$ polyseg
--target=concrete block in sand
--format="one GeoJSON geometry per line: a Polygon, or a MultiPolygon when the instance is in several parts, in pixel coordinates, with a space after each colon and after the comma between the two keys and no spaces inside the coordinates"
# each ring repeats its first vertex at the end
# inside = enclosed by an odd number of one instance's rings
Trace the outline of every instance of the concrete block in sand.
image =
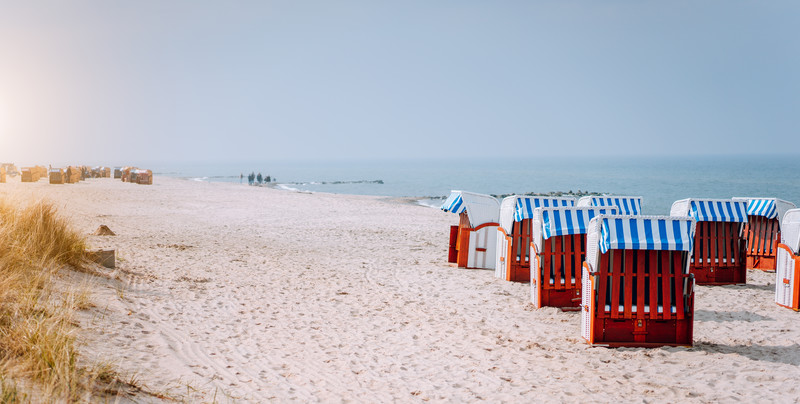
{"type": "Polygon", "coordinates": [[[115,250],[111,249],[100,249],[89,251],[89,259],[107,268],[114,269],[115,267],[115,250]]]}

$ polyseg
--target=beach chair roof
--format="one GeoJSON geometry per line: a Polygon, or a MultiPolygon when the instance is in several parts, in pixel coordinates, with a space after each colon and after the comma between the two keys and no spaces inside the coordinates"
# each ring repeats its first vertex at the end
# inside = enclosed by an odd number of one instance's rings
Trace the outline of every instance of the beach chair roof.
{"type": "Polygon", "coordinates": [[[633,215],[637,215],[641,214],[641,196],[586,196],[579,199],[576,206],[617,206],[620,210],[620,214],[633,215]]]}
{"type": "Polygon", "coordinates": [[[787,211],[783,218],[781,235],[782,243],[788,246],[796,254],[800,254],[800,209],[792,209],[787,211]]]}
{"type": "Polygon", "coordinates": [[[500,204],[497,199],[489,195],[454,190],[442,205],[441,209],[448,212],[459,214],[466,211],[471,227],[476,227],[485,223],[497,223],[499,219],[500,204]]]}
{"type": "Polygon", "coordinates": [[[554,236],[558,236],[578,234],[586,234],[591,220],[597,215],[606,214],[617,214],[618,208],[614,206],[602,207],[573,207],[541,207],[534,210],[532,231],[533,233],[533,242],[536,244],[538,251],[542,251],[544,241],[554,236]]]}
{"type": "Polygon", "coordinates": [[[526,196],[514,195],[503,199],[501,205],[500,222],[500,226],[507,231],[511,231],[511,228],[514,222],[519,222],[525,219],[532,219],[534,214],[533,212],[536,207],[575,206],[575,198],[571,197],[526,196]]]}
{"type": "Polygon", "coordinates": [[[695,228],[695,221],[690,217],[658,216],[602,215],[598,215],[590,222],[587,237],[587,260],[595,269],[600,255],[612,249],[633,250],[647,250],[692,251],[695,228]]]}
{"type": "Polygon", "coordinates": [[[747,201],[747,212],[748,216],[762,216],[768,219],[778,219],[779,225],[782,221],[785,214],[788,210],[796,208],[796,204],[776,198],[760,198],[734,197],[733,200],[742,200],[747,201]]]}
{"type": "Polygon", "coordinates": [[[689,198],[674,202],[670,211],[670,216],[689,216],[693,218],[698,222],[747,222],[747,202],[742,200],[724,199],[711,199],[689,198]]]}

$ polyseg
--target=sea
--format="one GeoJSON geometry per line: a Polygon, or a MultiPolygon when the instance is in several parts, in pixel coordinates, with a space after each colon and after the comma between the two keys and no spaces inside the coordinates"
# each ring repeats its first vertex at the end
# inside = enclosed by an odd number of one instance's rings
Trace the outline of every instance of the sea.
{"type": "Polygon", "coordinates": [[[585,193],[590,192],[612,195],[641,196],[643,214],[666,215],[674,201],[687,198],[773,197],[800,204],[800,156],[785,155],[711,156],[577,157],[561,158],[459,159],[364,161],[303,161],[152,164],[154,174],[200,181],[238,183],[248,187],[247,176],[250,172],[274,179],[273,187],[289,191],[370,195],[411,198],[423,205],[438,208],[452,189],[495,195],[559,192],[585,193]]]}

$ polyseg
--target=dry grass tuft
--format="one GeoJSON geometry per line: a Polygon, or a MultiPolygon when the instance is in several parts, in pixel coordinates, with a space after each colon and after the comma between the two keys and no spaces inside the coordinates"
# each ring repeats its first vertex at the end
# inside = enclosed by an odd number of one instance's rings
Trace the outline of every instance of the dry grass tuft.
{"type": "Polygon", "coordinates": [[[75,311],[91,306],[87,286],[56,290],[53,276],[63,267],[82,268],[85,264],[87,244],[84,238],[70,228],[69,223],[58,215],[57,209],[50,203],[40,202],[20,206],[5,200],[0,200],[0,389],[0,402],[27,401],[29,397],[35,397],[34,401],[50,402],[57,401],[83,401],[92,396],[98,385],[111,385],[113,370],[107,366],[86,370],[78,366],[73,315],[75,311]]]}

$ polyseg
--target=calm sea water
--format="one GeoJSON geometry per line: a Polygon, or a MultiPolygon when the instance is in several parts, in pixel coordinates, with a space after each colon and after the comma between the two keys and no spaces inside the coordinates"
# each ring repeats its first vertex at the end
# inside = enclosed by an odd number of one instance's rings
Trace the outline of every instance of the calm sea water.
{"type": "Polygon", "coordinates": [[[667,214],[673,201],[691,197],[729,198],[735,196],[753,196],[776,197],[800,205],[800,156],[704,156],[699,157],[595,158],[564,158],[489,160],[428,160],[375,162],[352,162],[254,163],[154,165],[155,175],[165,175],[203,181],[240,182],[239,174],[245,174],[243,186],[247,186],[246,174],[253,172],[274,177],[281,188],[316,192],[413,197],[446,197],[451,189],[493,194],[581,190],[620,195],[642,196],[644,214],[667,214]],[[383,183],[366,182],[376,180],[383,183]]]}

